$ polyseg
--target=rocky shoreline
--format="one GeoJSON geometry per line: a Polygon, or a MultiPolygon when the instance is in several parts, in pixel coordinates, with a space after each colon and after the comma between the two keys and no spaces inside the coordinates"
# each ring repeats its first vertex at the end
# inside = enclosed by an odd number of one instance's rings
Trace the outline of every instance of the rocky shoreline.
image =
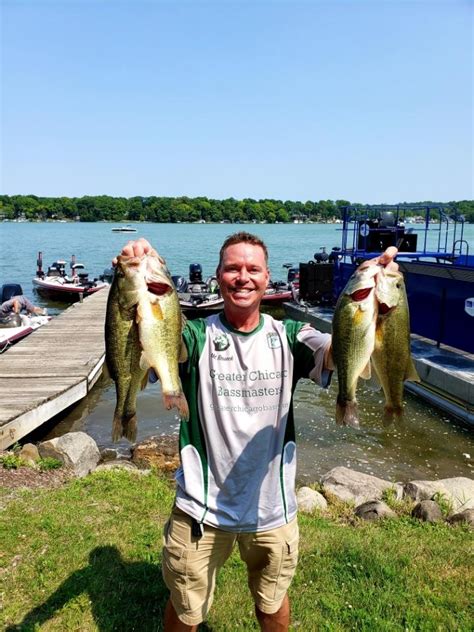
{"type": "MultiPolygon", "coordinates": [[[[449,524],[464,523],[474,527],[474,480],[466,477],[456,477],[438,480],[415,480],[402,483],[388,481],[344,467],[340,466],[333,468],[312,485],[301,487],[297,493],[299,512],[326,514],[329,505],[339,502],[344,504],[353,511],[354,518],[366,520],[376,520],[384,518],[395,518],[399,515],[387,503],[405,503],[410,506],[413,517],[426,522],[440,522],[446,520],[449,524]]],[[[132,447],[131,458],[121,457],[116,450],[106,449],[101,452],[93,439],[84,432],[71,432],[57,438],[34,445],[29,443],[14,452],[22,466],[12,469],[0,468],[0,485],[7,490],[23,488],[58,487],[68,480],[83,477],[94,471],[117,469],[131,470],[139,474],[148,474],[153,468],[171,477],[179,464],[177,436],[152,437],[132,447]],[[61,462],[62,468],[42,471],[35,466],[42,459],[51,459],[61,462]]]]}

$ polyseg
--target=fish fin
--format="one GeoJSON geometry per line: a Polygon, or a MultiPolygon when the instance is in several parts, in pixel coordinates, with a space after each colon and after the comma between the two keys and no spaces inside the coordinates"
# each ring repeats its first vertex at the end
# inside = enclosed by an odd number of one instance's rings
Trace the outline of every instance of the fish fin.
{"type": "Polygon", "coordinates": [[[148,361],[147,357],[143,351],[142,352],[140,357],[139,366],[143,371],[148,371],[148,370],[151,366],[150,362],[148,361]]]}
{"type": "Polygon", "coordinates": [[[340,401],[337,401],[336,408],[336,421],[337,425],[350,426],[358,429],[359,425],[357,406],[357,403],[354,401],[341,403],[340,401]]]}
{"type": "Polygon", "coordinates": [[[375,333],[374,348],[375,350],[379,350],[382,346],[384,336],[383,335],[383,330],[381,326],[380,325],[380,318],[377,318],[377,321],[375,333]]]}
{"type": "Polygon", "coordinates": [[[400,421],[403,416],[403,406],[385,406],[382,421],[384,427],[388,427],[395,421],[400,421]]]}
{"type": "Polygon", "coordinates": [[[353,315],[353,326],[355,327],[359,326],[364,316],[364,314],[363,310],[359,308],[358,306],[353,315]]]}
{"type": "Polygon", "coordinates": [[[122,435],[122,416],[120,415],[115,414],[114,416],[112,428],[112,440],[114,443],[120,440],[120,439],[122,435]]]}
{"type": "Polygon", "coordinates": [[[186,362],[188,358],[188,354],[186,346],[183,340],[181,340],[180,352],[179,353],[178,362],[181,363],[186,362]]]}
{"type": "Polygon", "coordinates": [[[368,380],[370,379],[372,374],[371,371],[371,366],[370,359],[369,361],[364,368],[360,375],[360,377],[366,380],[368,380]]]}
{"type": "Polygon", "coordinates": [[[185,395],[182,393],[163,393],[163,401],[166,409],[169,410],[172,408],[177,408],[181,418],[187,421],[189,418],[189,409],[187,401],[185,395]]]}
{"type": "Polygon", "coordinates": [[[381,390],[382,386],[381,385],[381,381],[377,373],[374,365],[372,363],[372,368],[374,369],[371,373],[371,375],[364,386],[372,391],[373,391],[377,392],[381,390]]]}
{"type": "Polygon", "coordinates": [[[137,417],[135,412],[133,415],[125,417],[122,421],[122,436],[129,440],[130,442],[134,442],[136,440],[137,432],[137,417]]]}
{"type": "Polygon", "coordinates": [[[162,309],[160,305],[159,301],[153,301],[151,307],[153,315],[156,319],[161,320],[164,318],[162,309]]]}
{"type": "Polygon", "coordinates": [[[123,437],[124,437],[131,441],[135,441],[137,430],[137,421],[136,412],[130,415],[120,414],[115,412],[113,421],[112,432],[112,441],[115,442],[119,441],[123,437]]]}
{"type": "Polygon", "coordinates": [[[107,359],[106,357],[104,364],[103,362],[102,374],[105,379],[112,379],[111,373],[107,363],[107,359]]]}
{"type": "Polygon", "coordinates": [[[407,366],[404,378],[405,381],[420,382],[421,382],[421,380],[418,374],[412,358],[410,357],[409,359],[408,366],[407,366]]]}
{"type": "Polygon", "coordinates": [[[185,331],[184,330],[187,324],[187,320],[188,320],[184,314],[185,313],[181,313],[181,331],[185,331]]]}
{"type": "Polygon", "coordinates": [[[148,383],[149,379],[149,372],[151,371],[145,371],[144,375],[141,382],[140,389],[140,390],[144,390],[146,387],[148,383]]]}

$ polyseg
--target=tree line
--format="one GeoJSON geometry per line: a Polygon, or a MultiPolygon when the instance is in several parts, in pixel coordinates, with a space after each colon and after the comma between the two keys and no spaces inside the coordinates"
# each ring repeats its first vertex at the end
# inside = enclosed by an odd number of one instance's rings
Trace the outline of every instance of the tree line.
{"type": "MultiPolygon", "coordinates": [[[[235,223],[250,222],[285,223],[297,221],[327,222],[342,218],[342,208],[350,204],[348,200],[292,201],[284,201],[272,199],[256,199],[247,198],[240,200],[233,198],[218,200],[205,197],[178,197],[136,196],[129,198],[103,195],[99,196],[67,197],[41,197],[33,195],[0,195],[0,219],[12,220],[21,219],[32,221],[63,220],[88,222],[103,221],[124,222],[129,221],[144,221],[164,223],[191,222],[224,222],[235,223]]],[[[474,223],[474,200],[466,200],[449,203],[456,212],[464,215],[466,221],[474,223]]],[[[416,204],[433,204],[430,202],[420,202],[416,204]]]]}

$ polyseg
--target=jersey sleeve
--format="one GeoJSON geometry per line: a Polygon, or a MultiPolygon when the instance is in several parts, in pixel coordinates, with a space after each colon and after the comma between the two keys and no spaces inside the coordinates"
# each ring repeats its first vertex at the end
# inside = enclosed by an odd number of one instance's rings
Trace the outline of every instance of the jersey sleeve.
{"type": "Polygon", "coordinates": [[[200,354],[204,346],[206,335],[206,323],[205,319],[197,319],[193,320],[188,320],[182,334],[183,340],[187,351],[188,357],[185,363],[182,363],[186,366],[194,366],[198,363],[200,354]]]}
{"type": "Polygon", "coordinates": [[[324,369],[324,358],[327,351],[331,344],[331,335],[319,331],[307,323],[290,320],[285,320],[284,323],[288,341],[294,358],[295,368],[295,376],[296,380],[300,378],[308,378],[324,388],[328,387],[330,383],[332,375],[332,371],[324,369]]]}

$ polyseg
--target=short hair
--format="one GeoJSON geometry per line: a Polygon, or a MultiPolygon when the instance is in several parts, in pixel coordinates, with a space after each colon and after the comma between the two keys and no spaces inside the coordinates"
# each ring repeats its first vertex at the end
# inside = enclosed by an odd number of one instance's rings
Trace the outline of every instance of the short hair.
{"type": "Polygon", "coordinates": [[[220,268],[222,263],[225,250],[229,247],[236,244],[242,243],[246,243],[255,246],[261,247],[264,253],[265,259],[266,264],[268,264],[268,251],[266,245],[263,240],[256,236],[252,234],[245,231],[240,231],[227,237],[224,242],[220,250],[218,268],[220,268]]]}

